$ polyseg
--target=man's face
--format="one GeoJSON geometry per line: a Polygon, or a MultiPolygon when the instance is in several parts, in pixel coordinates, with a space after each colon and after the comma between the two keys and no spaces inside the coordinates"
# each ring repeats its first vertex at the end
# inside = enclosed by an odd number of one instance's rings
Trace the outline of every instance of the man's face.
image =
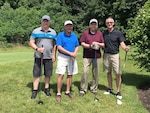
{"type": "Polygon", "coordinates": [[[70,32],[73,30],[73,25],[69,24],[67,25],[65,25],[65,31],[70,32]]]}
{"type": "Polygon", "coordinates": [[[50,24],[50,21],[49,21],[45,19],[41,21],[42,27],[47,28],[49,28],[50,24]]]}
{"type": "Polygon", "coordinates": [[[106,25],[108,29],[112,29],[114,25],[114,20],[112,18],[108,18],[106,21],[106,25]]]}
{"type": "Polygon", "coordinates": [[[98,24],[94,22],[89,25],[91,31],[96,31],[98,27],[98,24]]]}

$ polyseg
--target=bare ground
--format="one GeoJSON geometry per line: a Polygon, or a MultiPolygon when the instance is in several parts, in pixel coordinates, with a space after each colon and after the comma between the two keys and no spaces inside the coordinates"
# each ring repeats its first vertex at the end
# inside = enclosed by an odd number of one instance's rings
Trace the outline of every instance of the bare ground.
{"type": "Polygon", "coordinates": [[[139,87],[137,90],[139,98],[145,108],[150,112],[150,83],[146,83],[144,84],[143,84],[140,86],[139,87]]]}

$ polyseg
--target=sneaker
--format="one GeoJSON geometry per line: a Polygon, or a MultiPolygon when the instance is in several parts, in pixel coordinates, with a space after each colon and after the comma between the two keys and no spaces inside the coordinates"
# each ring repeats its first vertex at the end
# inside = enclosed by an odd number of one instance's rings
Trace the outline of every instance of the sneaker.
{"type": "Polygon", "coordinates": [[[109,89],[103,93],[106,95],[111,94],[115,94],[113,91],[113,89],[109,89]]]}
{"type": "Polygon", "coordinates": [[[46,96],[51,96],[50,91],[47,87],[45,90],[44,88],[44,94],[45,92],[46,96]]]}
{"type": "Polygon", "coordinates": [[[116,96],[118,99],[122,99],[121,93],[119,92],[117,92],[116,96]]]}
{"type": "Polygon", "coordinates": [[[68,93],[65,92],[65,95],[72,99],[75,97],[69,92],[70,93],[68,93]]]}
{"type": "Polygon", "coordinates": [[[56,100],[57,102],[61,102],[61,95],[56,95],[56,100]]]}
{"type": "Polygon", "coordinates": [[[31,99],[35,99],[37,95],[37,91],[33,91],[32,94],[31,99]]]}

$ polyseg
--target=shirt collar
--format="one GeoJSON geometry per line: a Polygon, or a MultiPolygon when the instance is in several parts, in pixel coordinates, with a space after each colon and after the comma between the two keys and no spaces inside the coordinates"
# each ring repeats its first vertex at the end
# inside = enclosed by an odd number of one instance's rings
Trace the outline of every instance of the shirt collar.
{"type": "MultiPolygon", "coordinates": [[[[40,31],[45,32],[42,28],[41,26],[40,31]]],[[[50,27],[47,32],[51,32],[50,27]]]]}
{"type": "Polygon", "coordinates": [[[68,37],[72,36],[72,31],[70,35],[71,36],[66,35],[66,32],[64,30],[64,34],[67,38],[68,37]]]}
{"type": "Polygon", "coordinates": [[[96,32],[94,34],[92,33],[91,32],[89,28],[89,34],[93,35],[95,35],[97,33],[97,29],[96,32]]]}

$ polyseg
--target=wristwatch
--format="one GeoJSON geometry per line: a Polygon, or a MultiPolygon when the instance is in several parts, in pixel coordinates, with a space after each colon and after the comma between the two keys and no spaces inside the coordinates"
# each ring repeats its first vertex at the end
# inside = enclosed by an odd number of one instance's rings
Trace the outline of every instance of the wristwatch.
{"type": "Polygon", "coordinates": [[[38,47],[34,50],[38,51],[38,47]]]}

